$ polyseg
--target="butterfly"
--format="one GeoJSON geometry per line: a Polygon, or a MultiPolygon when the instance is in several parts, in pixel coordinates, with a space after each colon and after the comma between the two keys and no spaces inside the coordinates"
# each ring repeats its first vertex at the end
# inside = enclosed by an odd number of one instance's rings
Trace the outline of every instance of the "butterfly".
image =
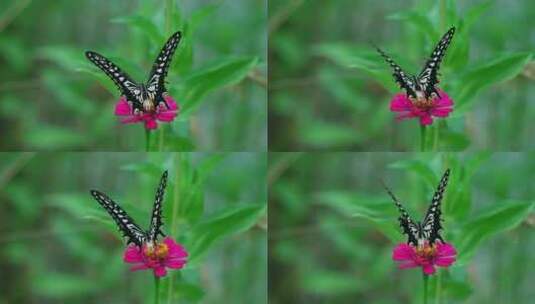
{"type": "Polygon", "coordinates": [[[397,207],[400,213],[399,221],[402,229],[402,233],[407,235],[408,239],[407,243],[414,246],[423,246],[426,242],[429,244],[433,244],[438,240],[443,243],[445,242],[439,232],[442,228],[441,221],[441,204],[450,174],[450,169],[447,169],[442,177],[440,182],[433,196],[432,201],[423,220],[420,222],[413,221],[406,210],[394,195],[389,188],[383,185],[397,207]]]}
{"type": "Polygon", "coordinates": [[[455,32],[455,27],[451,27],[443,36],[439,42],[435,47],[430,57],[425,64],[424,67],[418,76],[411,75],[403,71],[400,66],[393,61],[387,54],[377,47],[376,48],[379,53],[394,70],[393,75],[396,82],[406,91],[407,95],[417,100],[429,100],[435,97],[440,97],[436,86],[439,82],[438,77],[438,71],[442,60],[455,32]]]}
{"type": "Polygon", "coordinates": [[[119,229],[127,239],[127,244],[133,243],[140,247],[144,244],[153,244],[156,242],[158,235],[165,236],[161,229],[163,224],[162,219],[162,205],[164,197],[164,194],[167,183],[168,172],[166,170],[162,176],[155,197],[149,229],[145,231],[137,225],[131,217],[115,202],[102,192],[95,190],[91,190],[90,193],[99,204],[105,209],[115,222],[119,229]]]}
{"type": "Polygon", "coordinates": [[[169,106],[165,101],[164,96],[167,92],[165,85],[165,78],[168,72],[172,58],[181,40],[182,35],[179,30],[169,38],[158,55],[154,63],[147,82],[145,83],[136,83],[129,75],[124,72],[115,64],[105,57],[93,51],[87,51],[85,54],[87,58],[107,75],[117,86],[130,105],[135,115],[146,113],[153,113],[157,110],[159,106],[164,106],[169,110],[169,106]]]}

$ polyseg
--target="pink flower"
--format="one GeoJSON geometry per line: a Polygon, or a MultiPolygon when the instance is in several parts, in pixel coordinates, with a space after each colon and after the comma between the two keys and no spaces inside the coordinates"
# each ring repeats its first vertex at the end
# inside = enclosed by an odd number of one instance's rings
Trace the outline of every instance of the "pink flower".
{"type": "Polygon", "coordinates": [[[456,251],[452,244],[438,242],[433,245],[426,244],[420,248],[403,243],[396,246],[393,251],[393,260],[399,262],[399,268],[402,269],[417,267],[422,267],[424,274],[431,275],[435,273],[435,266],[448,267],[452,265],[455,261],[456,251]]]}
{"type": "Polygon", "coordinates": [[[429,99],[416,99],[412,97],[408,97],[406,94],[400,93],[395,95],[390,104],[390,110],[393,112],[399,112],[397,119],[400,120],[411,118],[420,118],[420,125],[430,125],[433,121],[433,116],[438,117],[447,117],[453,110],[453,102],[445,92],[438,90],[439,96],[436,96],[429,99]]]}
{"type": "Polygon", "coordinates": [[[173,121],[178,114],[179,110],[179,107],[172,97],[164,94],[164,99],[169,107],[168,109],[165,105],[158,105],[155,110],[151,112],[139,113],[134,113],[134,109],[127,101],[126,97],[122,95],[115,107],[115,115],[125,117],[120,120],[123,124],[130,123],[145,122],[145,128],[150,130],[158,128],[157,120],[164,122],[169,122],[173,121]]]}
{"type": "Polygon", "coordinates": [[[156,277],[164,277],[167,273],[166,267],[173,269],[180,269],[184,267],[188,254],[184,248],[179,244],[175,242],[172,238],[167,237],[161,242],[155,242],[155,245],[144,244],[141,249],[139,246],[132,244],[127,247],[124,253],[123,262],[137,264],[131,267],[131,271],[134,271],[148,269],[152,269],[156,277]]]}

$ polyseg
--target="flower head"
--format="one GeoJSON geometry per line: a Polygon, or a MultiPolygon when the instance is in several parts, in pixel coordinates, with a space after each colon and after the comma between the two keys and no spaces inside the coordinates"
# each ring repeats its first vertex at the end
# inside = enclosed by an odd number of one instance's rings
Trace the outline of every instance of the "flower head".
{"type": "Polygon", "coordinates": [[[403,243],[396,246],[393,251],[393,260],[399,262],[399,268],[402,269],[418,267],[422,267],[424,274],[431,275],[436,271],[435,266],[444,267],[450,267],[456,260],[455,254],[457,253],[452,244],[437,242],[434,244],[425,243],[423,247],[418,247],[403,243]]]}
{"type": "Polygon", "coordinates": [[[418,99],[410,97],[403,93],[396,94],[390,104],[390,110],[393,112],[399,112],[397,119],[400,120],[411,118],[419,118],[421,125],[430,125],[433,121],[433,116],[438,117],[447,117],[453,110],[453,102],[445,92],[438,90],[439,96],[434,95],[428,99],[423,98],[418,99]]]}
{"type": "Polygon", "coordinates": [[[174,120],[178,114],[179,110],[179,107],[173,98],[165,94],[164,95],[164,99],[168,107],[167,107],[162,103],[157,106],[152,112],[136,113],[131,104],[127,100],[125,96],[121,96],[119,101],[115,107],[115,115],[123,117],[121,120],[122,123],[130,123],[145,122],[145,128],[150,130],[158,128],[157,120],[164,122],[170,122],[174,120]]]}
{"type": "Polygon", "coordinates": [[[156,277],[161,277],[167,274],[166,268],[177,269],[183,268],[187,261],[188,254],[184,248],[179,244],[175,242],[172,238],[167,237],[161,242],[156,242],[153,244],[146,243],[140,248],[139,246],[132,244],[127,247],[124,253],[123,260],[127,263],[136,264],[131,267],[131,271],[134,271],[148,269],[152,269],[156,277]]]}

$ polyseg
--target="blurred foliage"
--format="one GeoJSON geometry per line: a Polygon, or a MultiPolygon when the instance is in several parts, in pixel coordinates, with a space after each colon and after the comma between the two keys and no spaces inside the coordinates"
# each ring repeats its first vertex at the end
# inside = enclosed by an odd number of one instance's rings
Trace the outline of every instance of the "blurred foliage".
{"type": "Polygon", "coordinates": [[[433,134],[439,134],[436,150],[451,151],[488,149],[511,151],[533,148],[534,144],[530,130],[534,128],[535,114],[533,76],[533,35],[535,2],[496,0],[458,1],[453,0],[395,1],[344,0],[336,1],[271,1],[269,9],[270,48],[269,53],[270,71],[269,133],[270,151],[315,150],[404,151],[418,148],[419,126],[416,121],[395,122],[395,114],[390,112],[388,102],[399,89],[394,82],[390,68],[373,48],[372,43],[378,45],[396,60],[407,72],[418,73],[435,45],[450,26],[456,25],[457,31],[441,68],[440,86],[453,98],[455,105],[452,117],[433,124],[433,134]]]}
{"type": "Polygon", "coordinates": [[[245,303],[267,303],[267,228],[266,209],[267,195],[265,187],[266,170],[265,154],[244,153],[224,154],[177,153],[173,154],[153,153],[149,155],[137,153],[1,153],[0,161],[0,303],[151,303],[153,296],[153,274],[147,271],[129,272],[129,266],[122,261],[124,242],[113,221],[89,194],[89,189],[97,189],[106,193],[123,207],[141,227],[148,227],[158,179],[165,168],[171,172],[164,203],[164,232],[184,245],[190,255],[188,264],[181,271],[170,271],[162,281],[161,294],[162,303],[245,303]]]}
{"type": "Polygon", "coordinates": [[[142,124],[121,125],[113,114],[114,104],[118,101],[120,93],[110,80],[84,57],[84,50],[97,51],[113,60],[137,81],[146,81],[153,62],[165,41],[174,31],[181,30],[184,36],[175,55],[167,80],[169,93],[178,101],[182,108],[181,115],[171,124],[162,124],[156,133],[152,150],[178,151],[207,150],[257,151],[267,147],[266,118],[266,1],[228,0],[222,1],[164,0],[73,1],[63,0],[56,1],[9,0],[0,2],[0,127],[3,131],[0,150],[143,150],[145,138],[142,124]]]}
{"type": "Polygon", "coordinates": [[[270,303],[420,303],[422,288],[421,269],[399,270],[391,257],[395,244],[406,241],[399,228],[398,211],[380,183],[381,178],[403,203],[414,218],[420,219],[425,214],[440,177],[447,167],[453,171],[442,205],[444,230],[442,236],[458,249],[458,261],[446,270],[439,268],[439,273],[430,279],[431,295],[441,299],[433,303],[532,303],[534,295],[532,283],[535,278],[535,261],[530,257],[535,248],[534,225],[535,191],[528,181],[533,180],[535,169],[535,153],[468,153],[464,155],[428,153],[315,153],[311,154],[271,153],[268,172],[270,216],[269,221],[269,287],[270,303]]]}

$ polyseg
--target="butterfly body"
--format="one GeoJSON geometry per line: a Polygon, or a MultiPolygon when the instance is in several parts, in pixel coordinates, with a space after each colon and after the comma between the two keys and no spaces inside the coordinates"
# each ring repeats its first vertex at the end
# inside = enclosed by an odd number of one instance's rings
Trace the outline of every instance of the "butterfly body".
{"type": "Polygon", "coordinates": [[[168,72],[172,58],[176,50],[181,39],[181,32],[176,32],[170,37],[162,48],[155,61],[146,83],[138,83],[132,80],[130,76],[124,72],[116,65],[104,56],[92,51],[87,51],[86,56],[89,60],[105,73],[117,86],[130,105],[134,115],[153,114],[164,108],[170,109],[164,98],[167,93],[165,86],[165,78],[168,72]]]}
{"type": "Polygon", "coordinates": [[[128,244],[133,243],[140,247],[144,245],[151,249],[154,249],[159,235],[165,236],[162,230],[162,207],[165,190],[167,183],[168,174],[166,170],[162,176],[156,195],[152,213],[150,226],[148,230],[144,230],[138,226],[130,216],[115,202],[105,194],[99,191],[95,190],[90,191],[91,194],[98,203],[103,207],[116,223],[119,229],[127,239],[128,244]]]}
{"type": "Polygon", "coordinates": [[[378,48],[376,48],[379,53],[391,67],[393,70],[393,77],[400,87],[405,90],[411,101],[427,109],[434,99],[440,97],[437,87],[439,82],[438,75],[440,64],[451,41],[455,32],[455,27],[451,27],[444,35],[436,46],[429,59],[427,61],[424,67],[418,76],[408,74],[383,51],[378,48]]]}
{"type": "Polygon", "coordinates": [[[399,222],[402,229],[402,233],[407,235],[408,238],[407,243],[422,249],[426,244],[433,245],[437,240],[443,243],[445,242],[439,232],[442,228],[441,221],[441,204],[446,187],[449,179],[450,171],[448,168],[442,177],[439,185],[433,196],[431,204],[428,208],[426,215],[422,221],[414,221],[410,216],[399,200],[395,196],[390,189],[383,185],[394,202],[400,213],[399,222]]]}

